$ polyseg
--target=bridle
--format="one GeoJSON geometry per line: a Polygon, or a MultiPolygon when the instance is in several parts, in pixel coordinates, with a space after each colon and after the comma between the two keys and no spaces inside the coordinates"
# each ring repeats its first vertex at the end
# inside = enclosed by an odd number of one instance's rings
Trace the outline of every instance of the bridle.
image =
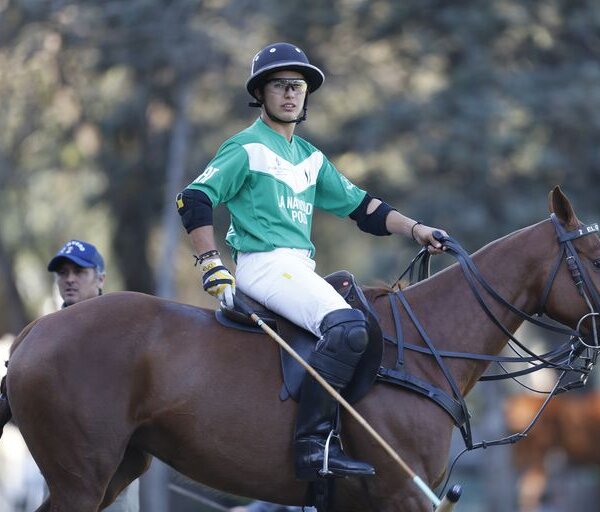
{"type": "MultiPolygon", "coordinates": [[[[540,304],[535,315],[529,315],[504,299],[492,287],[481,274],[470,256],[462,246],[451,237],[439,236],[438,239],[443,243],[447,253],[456,258],[475,297],[492,322],[500,328],[509,339],[530,356],[513,358],[486,356],[459,352],[439,352],[446,357],[462,357],[502,362],[541,362],[543,367],[556,367],[555,356],[565,351],[563,347],[542,355],[534,354],[508,331],[494,315],[477,287],[477,283],[497,302],[501,304],[526,321],[550,331],[570,336],[586,347],[600,348],[600,340],[595,318],[600,316],[600,293],[591,280],[573,244],[575,239],[600,232],[600,228],[598,223],[581,226],[575,230],[567,232],[553,212],[550,217],[556,232],[560,250],[546,283],[540,304]],[[574,330],[553,324],[537,318],[543,315],[548,298],[563,259],[570,272],[579,293],[584,299],[589,310],[578,322],[574,330]],[[593,336],[591,342],[586,342],[580,333],[581,325],[586,318],[591,318],[593,336]]],[[[397,281],[399,282],[408,274],[411,284],[429,277],[430,254],[424,247],[412,261],[408,268],[397,281]]],[[[516,376],[532,373],[530,369],[523,372],[513,372],[516,376]]],[[[480,380],[499,380],[489,376],[480,380]]],[[[503,374],[502,378],[513,376],[513,374],[503,374]]]]}
{"type": "MultiPolygon", "coordinates": [[[[416,318],[401,290],[389,295],[395,321],[396,339],[385,336],[386,341],[396,344],[398,349],[397,369],[403,365],[403,353],[405,349],[433,356],[448,381],[455,401],[463,411],[451,415],[461,432],[466,448],[456,456],[447,473],[447,479],[459,457],[466,452],[474,449],[514,443],[526,436],[538,419],[552,397],[573,388],[584,386],[600,352],[600,344],[597,322],[600,312],[600,293],[590,278],[573,244],[573,240],[600,232],[598,223],[583,225],[572,231],[566,231],[553,212],[550,217],[555,229],[560,249],[545,286],[537,313],[533,316],[526,313],[507,301],[496,292],[480,273],[468,253],[453,239],[438,233],[436,237],[443,245],[448,253],[457,259],[465,278],[478,302],[491,321],[515,344],[529,356],[524,356],[512,347],[518,357],[509,357],[437,350],[416,318]],[[467,406],[451,373],[443,361],[443,357],[473,359],[497,363],[505,371],[499,374],[482,376],[479,381],[496,380],[519,377],[546,368],[554,368],[561,372],[554,386],[528,426],[521,432],[496,440],[473,443],[467,406]],[[558,326],[535,317],[542,316],[554,283],[564,259],[576,287],[590,311],[580,318],[574,329],[558,326]],[[551,351],[541,355],[535,354],[522,343],[501,323],[488,306],[477,285],[481,286],[494,300],[507,308],[524,320],[546,329],[569,336],[569,341],[551,351]],[[426,347],[405,343],[398,320],[396,300],[400,302],[426,343],[426,347]],[[528,369],[510,372],[504,368],[503,363],[525,363],[532,365],[528,369]],[[586,341],[579,330],[586,319],[592,320],[591,337],[586,341]],[[573,372],[580,374],[580,379],[564,383],[565,378],[573,372]],[[458,418],[465,424],[459,424],[458,418]]],[[[430,253],[423,247],[400,278],[399,283],[408,273],[411,283],[424,279],[429,276],[430,253]]],[[[388,369],[389,374],[400,372],[388,369]]],[[[452,411],[451,407],[446,407],[446,411],[452,411]]],[[[425,390],[431,392],[431,386],[425,390]]]]}
{"type": "Polygon", "coordinates": [[[551,219],[556,231],[561,250],[557,258],[544,291],[538,312],[539,315],[543,314],[548,297],[562,260],[564,259],[579,293],[584,299],[590,311],[578,321],[575,331],[579,332],[580,327],[584,320],[591,318],[592,322],[593,344],[587,344],[582,337],[578,336],[579,341],[589,347],[599,347],[598,331],[595,317],[600,316],[600,294],[592,282],[573,244],[573,240],[589,235],[600,232],[599,224],[597,223],[582,226],[573,231],[567,232],[557,219],[556,215],[552,212],[551,219]]]}
{"type": "MultiPolygon", "coordinates": [[[[507,337],[516,356],[502,356],[437,350],[417,318],[401,289],[389,295],[393,316],[398,319],[398,302],[402,305],[427,346],[414,345],[404,340],[399,322],[395,320],[396,337],[385,336],[386,341],[397,345],[398,353],[396,370],[403,368],[405,349],[433,356],[452,389],[452,398],[461,408],[460,414],[452,414],[455,423],[460,428],[467,450],[515,441],[513,435],[509,441],[503,440],[473,444],[467,406],[443,358],[456,358],[495,362],[503,369],[502,373],[480,377],[481,381],[499,380],[520,377],[545,368],[552,368],[561,371],[560,376],[541,409],[540,414],[552,396],[570,389],[584,386],[591,371],[597,360],[600,349],[596,320],[600,313],[600,294],[589,277],[572,241],[578,238],[600,232],[598,223],[581,226],[575,230],[567,232],[553,213],[550,218],[555,228],[560,249],[557,259],[553,265],[537,312],[535,316],[524,312],[499,295],[481,274],[469,254],[453,238],[440,235],[436,236],[443,244],[447,253],[455,257],[460,266],[464,276],[480,306],[489,318],[507,337]],[[543,312],[563,259],[567,265],[578,291],[586,302],[589,312],[582,316],[574,329],[559,326],[539,318],[543,312]],[[515,337],[494,314],[482,294],[479,287],[483,288],[491,298],[523,319],[546,330],[569,336],[569,341],[542,355],[534,353],[515,337]],[[592,322],[592,336],[586,341],[580,332],[581,325],[588,317],[592,322]],[[529,363],[530,368],[511,372],[504,368],[504,363],[529,363]],[[573,372],[579,375],[578,380],[563,382],[568,373],[571,377],[573,372]],[[529,355],[523,355],[513,345],[529,355]]],[[[428,277],[430,255],[424,247],[398,281],[408,274],[412,282],[415,272],[419,280],[428,277]]],[[[382,369],[383,376],[390,379],[393,374],[398,375],[399,371],[382,369]]]]}

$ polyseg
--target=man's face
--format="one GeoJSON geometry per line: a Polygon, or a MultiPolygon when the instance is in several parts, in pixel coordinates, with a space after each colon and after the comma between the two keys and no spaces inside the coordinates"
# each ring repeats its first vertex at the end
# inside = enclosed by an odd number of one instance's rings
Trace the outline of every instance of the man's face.
{"type": "Polygon", "coordinates": [[[306,96],[307,85],[302,74],[296,71],[290,71],[282,70],[274,73],[269,76],[263,89],[264,93],[264,103],[270,112],[279,118],[286,121],[291,121],[297,119],[301,114],[304,104],[306,96]]]}
{"type": "Polygon", "coordinates": [[[60,265],[55,274],[59,292],[66,305],[71,305],[84,300],[98,296],[104,284],[105,275],[97,273],[96,268],[87,268],[81,267],[72,262],[65,260],[60,265]]]}

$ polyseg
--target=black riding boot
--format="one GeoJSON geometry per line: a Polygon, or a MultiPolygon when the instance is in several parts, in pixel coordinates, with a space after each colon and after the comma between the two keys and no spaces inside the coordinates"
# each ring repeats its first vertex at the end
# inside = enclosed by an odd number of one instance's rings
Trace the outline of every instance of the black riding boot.
{"type": "MultiPolygon", "coordinates": [[[[296,425],[294,449],[296,469],[296,478],[304,480],[314,480],[319,477],[328,476],[342,477],[349,476],[367,476],[376,474],[374,468],[368,463],[353,460],[342,453],[340,441],[336,432],[339,404],[317,381],[307,374],[302,385],[296,425]]],[[[333,311],[325,317],[321,325],[322,337],[310,358],[310,363],[332,386],[339,390],[346,386],[351,380],[354,370],[366,348],[368,340],[365,320],[362,312],[352,309],[333,311]]]]}
{"type": "Polygon", "coordinates": [[[346,456],[342,451],[340,441],[335,430],[339,406],[336,400],[317,382],[311,376],[307,375],[302,387],[296,427],[294,449],[296,469],[296,478],[303,480],[314,480],[319,477],[333,476],[338,477],[375,475],[375,470],[370,464],[354,460],[346,456]],[[328,455],[325,461],[326,451],[328,455]]]}

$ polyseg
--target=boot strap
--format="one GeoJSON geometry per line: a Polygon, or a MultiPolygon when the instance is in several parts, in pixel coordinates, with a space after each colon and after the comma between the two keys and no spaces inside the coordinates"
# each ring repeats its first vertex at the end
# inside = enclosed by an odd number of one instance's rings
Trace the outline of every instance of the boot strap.
{"type": "Polygon", "coordinates": [[[319,470],[319,475],[323,477],[331,476],[334,473],[329,470],[329,463],[328,465],[329,457],[329,451],[330,445],[332,438],[336,438],[340,445],[340,449],[344,450],[343,449],[341,439],[339,435],[336,431],[332,429],[329,433],[325,443],[323,458],[323,466],[321,470],[319,470]]]}

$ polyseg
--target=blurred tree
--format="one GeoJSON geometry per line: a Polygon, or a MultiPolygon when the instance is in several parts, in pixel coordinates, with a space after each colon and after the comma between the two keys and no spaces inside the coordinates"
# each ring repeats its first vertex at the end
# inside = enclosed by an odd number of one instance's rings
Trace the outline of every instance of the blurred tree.
{"type": "MultiPolygon", "coordinates": [[[[64,239],[73,236],[90,237],[104,247],[118,277],[113,286],[148,292],[156,290],[156,279],[176,280],[177,295],[184,300],[204,301],[195,283],[189,283],[190,261],[183,232],[168,236],[177,225],[173,204],[168,203],[173,191],[195,177],[225,138],[250,122],[257,112],[246,108],[247,96],[243,87],[253,53],[269,41],[290,40],[304,47],[315,63],[326,71],[327,83],[310,101],[309,119],[299,131],[327,153],[351,179],[413,216],[446,227],[470,249],[541,217],[545,209],[546,192],[559,182],[576,201],[583,217],[591,217],[595,202],[590,180],[597,175],[600,92],[595,85],[599,76],[600,7],[591,2],[470,2],[455,4],[437,1],[339,0],[325,4],[312,0],[299,5],[268,0],[223,1],[159,0],[51,2],[4,2],[0,2],[0,91],[12,101],[0,103],[5,126],[0,142],[2,241],[7,301],[20,311],[10,315],[34,317],[49,289],[42,278],[29,281],[16,271],[35,262],[39,267],[64,239]],[[172,267],[181,271],[162,277],[172,267]]],[[[318,215],[315,225],[319,265],[324,272],[346,266],[365,279],[391,279],[416,248],[408,243],[370,238],[354,229],[339,230],[340,220],[318,215]]],[[[221,233],[228,221],[222,208],[215,218],[221,233]]]]}

